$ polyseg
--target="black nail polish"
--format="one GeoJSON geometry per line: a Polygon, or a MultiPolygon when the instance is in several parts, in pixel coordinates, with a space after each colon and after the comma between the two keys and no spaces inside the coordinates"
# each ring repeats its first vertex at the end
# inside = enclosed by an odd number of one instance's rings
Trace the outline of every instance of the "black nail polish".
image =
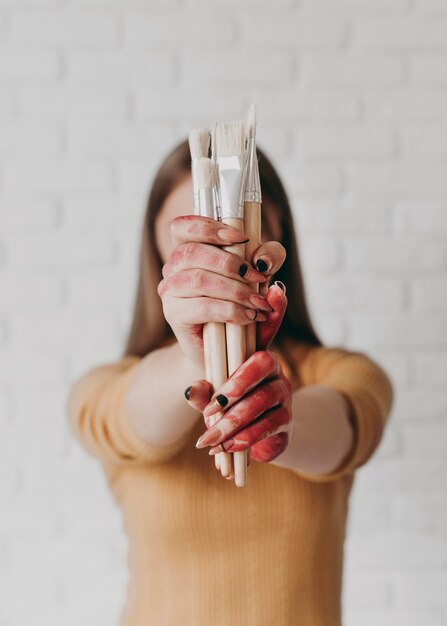
{"type": "Polygon", "coordinates": [[[190,394],[192,387],[193,386],[190,386],[185,389],[184,394],[185,397],[188,401],[190,398],[190,394]]]}
{"type": "Polygon", "coordinates": [[[221,394],[216,397],[216,400],[221,407],[225,407],[227,405],[229,400],[228,399],[225,395],[221,394]]]}
{"type": "Polygon", "coordinates": [[[239,269],[239,275],[242,277],[244,277],[246,274],[249,268],[247,264],[242,264],[239,269]]]}
{"type": "Polygon", "coordinates": [[[256,267],[259,272],[265,272],[268,270],[268,266],[266,262],[262,259],[258,259],[258,260],[256,263],[256,267]]]}

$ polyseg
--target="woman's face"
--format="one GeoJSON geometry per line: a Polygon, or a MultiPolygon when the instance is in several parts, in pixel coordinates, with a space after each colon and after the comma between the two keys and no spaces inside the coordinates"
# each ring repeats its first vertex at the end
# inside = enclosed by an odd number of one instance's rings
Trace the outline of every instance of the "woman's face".
{"type": "MultiPolygon", "coordinates": [[[[193,214],[192,179],[190,175],[186,175],[177,185],[167,197],[158,214],[155,223],[155,235],[158,248],[163,264],[167,261],[174,245],[171,239],[170,230],[170,222],[178,216],[193,214]]],[[[262,215],[263,219],[262,230],[262,242],[270,240],[281,241],[281,230],[275,207],[268,199],[264,199],[262,206],[262,215]]]]}

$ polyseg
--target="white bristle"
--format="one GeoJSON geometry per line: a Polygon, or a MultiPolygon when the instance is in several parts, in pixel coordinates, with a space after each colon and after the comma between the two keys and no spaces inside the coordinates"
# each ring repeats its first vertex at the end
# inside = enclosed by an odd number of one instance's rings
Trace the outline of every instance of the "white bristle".
{"type": "Polygon", "coordinates": [[[195,166],[195,170],[198,189],[204,189],[215,188],[217,185],[217,169],[215,163],[209,158],[203,157],[198,159],[195,166]]]}
{"type": "Polygon", "coordinates": [[[247,135],[248,139],[256,139],[256,128],[257,122],[256,105],[251,104],[248,111],[247,120],[247,135]]]}
{"type": "Polygon", "coordinates": [[[202,129],[193,129],[189,134],[189,145],[191,154],[191,158],[194,160],[203,157],[208,157],[210,145],[210,134],[208,130],[202,129]]]}
{"type": "Polygon", "coordinates": [[[246,135],[245,134],[245,127],[243,122],[238,120],[233,122],[217,122],[214,129],[214,137],[213,156],[220,157],[239,155],[243,154],[245,150],[246,135]]]}

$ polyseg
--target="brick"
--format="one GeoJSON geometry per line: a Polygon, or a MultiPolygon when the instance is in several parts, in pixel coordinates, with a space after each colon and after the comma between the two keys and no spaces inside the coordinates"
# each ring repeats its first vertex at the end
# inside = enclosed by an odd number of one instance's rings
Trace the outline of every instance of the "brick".
{"type": "Polygon", "coordinates": [[[409,420],[416,419],[425,423],[425,419],[430,418],[441,418],[447,411],[447,390],[440,388],[435,388],[431,389],[424,386],[413,386],[409,388],[400,389],[398,394],[396,394],[394,409],[394,416],[398,419],[409,420]]]}
{"type": "Polygon", "coordinates": [[[143,47],[153,46],[170,47],[170,42],[175,41],[177,45],[199,46],[208,45],[213,48],[234,43],[236,31],[227,11],[220,11],[214,8],[211,12],[208,8],[195,12],[190,9],[161,14],[145,11],[127,13],[124,20],[124,34],[125,40],[130,46],[143,47]]]}
{"type": "Polygon", "coordinates": [[[445,590],[447,587],[447,572],[443,571],[431,572],[425,572],[414,573],[411,577],[407,572],[400,575],[396,585],[396,593],[397,601],[408,608],[412,607],[422,609],[447,609],[447,600],[445,596],[445,590]]]}
{"type": "Polygon", "coordinates": [[[412,374],[412,379],[419,384],[428,384],[430,387],[438,385],[445,385],[447,368],[447,353],[440,351],[427,351],[421,352],[413,351],[410,359],[410,363],[412,374]]]}
{"type": "Polygon", "coordinates": [[[324,345],[331,346],[339,346],[344,344],[346,336],[345,324],[342,315],[327,314],[316,309],[312,317],[314,325],[324,345]]]}
{"type": "MultiPolygon", "coordinates": [[[[389,606],[393,591],[391,583],[383,579],[383,576],[378,576],[371,573],[360,571],[356,572],[355,576],[349,576],[349,569],[345,575],[345,597],[347,602],[347,606],[353,609],[361,609],[369,611],[371,609],[389,606]]],[[[372,516],[377,515],[373,511],[372,516]]]]}
{"type": "Polygon", "coordinates": [[[441,419],[437,420],[431,420],[425,419],[423,424],[407,425],[404,426],[402,435],[404,450],[416,454],[429,454],[438,455],[444,459],[447,451],[447,426],[445,423],[445,416],[441,419]]]}
{"type": "Polygon", "coordinates": [[[285,183],[290,192],[292,204],[295,196],[301,197],[305,194],[311,194],[312,198],[321,194],[336,194],[342,190],[343,186],[343,177],[341,169],[338,164],[334,163],[321,162],[317,163],[299,162],[290,159],[280,163],[281,173],[285,183]]]}
{"type": "Polygon", "coordinates": [[[420,626],[422,623],[425,626],[443,626],[443,620],[441,616],[434,611],[429,610],[415,611],[407,611],[404,609],[376,610],[369,610],[366,615],[364,611],[359,613],[355,611],[349,613],[348,618],[346,622],[346,626],[356,626],[361,623],[364,626],[377,626],[378,623],[382,626],[420,626]]]}
{"type": "Polygon", "coordinates": [[[0,121],[4,118],[11,118],[15,107],[15,99],[11,90],[0,89],[0,121]]]}
{"type": "Polygon", "coordinates": [[[58,217],[57,204],[49,199],[36,198],[32,196],[24,197],[15,194],[10,197],[3,196],[0,202],[0,226],[2,230],[23,231],[38,229],[50,229],[56,226],[58,217]]]}
{"type": "Polygon", "coordinates": [[[393,207],[389,200],[385,199],[377,199],[371,200],[353,197],[355,198],[343,198],[337,207],[336,222],[336,228],[343,236],[353,234],[361,236],[366,232],[371,236],[378,235],[382,236],[391,234],[392,230],[393,207]]]}
{"type": "Polygon", "coordinates": [[[308,292],[316,306],[324,310],[336,310],[366,311],[375,310],[379,311],[390,310],[399,310],[403,303],[403,284],[400,279],[384,277],[365,281],[364,277],[341,274],[331,274],[329,275],[317,276],[309,283],[308,292]]]}
{"type": "Polygon", "coordinates": [[[401,532],[390,530],[369,536],[367,541],[362,537],[352,537],[347,539],[347,547],[351,563],[360,568],[384,568],[398,572],[403,569],[416,570],[421,567],[441,567],[447,555],[447,540],[441,533],[437,535],[423,536],[417,533],[401,532]]]}
{"type": "Polygon", "coordinates": [[[447,345],[447,329],[445,325],[445,315],[427,315],[423,317],[409,314],[393,315],[370,315],[358,313],[349,316],[349,340],[355,345],[398,347],[416,348],[442,346],[447,345]]]}
{"type": "Polygon", "coordinates": [[[25,12],[17,11],[13,13],[10,26],[10,37],[14,44],[23,44],[62,45],[67,48],[72,45],[81,46],[90,45],[96,47],[118,43],[118,30],[116,16],[105,13],[84,12],[69,10],[51,11],[46,12],[41,11],[25,12]]]}
{"type": "Polygon", "coordinates": [[[319,236],[312,236],[308,235],[301,243],[301,258],[304,264],[308,264],[311,268],[334,269],[339,265],[339,249],[337,244],[331,237],[319,236]]]}
{"type": "Polygon", "coordinates": [[[242,86],[246,88],[252,85],[285,85],[293,78],[293,65],[291,55],[286,53],[276,52],[265,53],[259,49],[256,53],[229,50],[223,53],[213,50],[208,54],[204,55],[188,52],[182,56],[181,67],[182,83],[198,82],[208,85],[217,85],[223,82],[229,86],[242,86]]]}
{"type": "Polygon", "coordinates": [[[427,199],[436,198],[447,192],[447,179],[444,166],[434,162],[429,164],[423,159],[406,160],[385,162],[380,164],[372,163],[365,164],[361,163],[352,164],[347,168],[348,176],[348,185],[352,194],[358,194],[362,197],[379,197],[388,196],[407,197],[414,201],[415,197],[427,199]]]}
{"type": "Polygon", "coordinates": [[[382,91],[377,90],[363,94],[363,100],[365,104],[365,112],[368,120],[375,119],[397,120],[400,124],[403,121],[417,121],[436,120],[443,119],[447,105],[446,96],[438,91],[420,89],[413,86],[410,88],[393,90],[387,92],[385,98],[382,91]]]}
{"type": "Polygon", "coordinates": [[[134,85],[147,84],[151,85],[168,84],[172,81],[174,74],[174,59],[167,53],[155,51],[138,51],[110,50],[106,52],[101,50],[67,51],[67,73],[70,78],[81,83],[107,84],[112,82],[117,83],[122,87],[126,85],[134,85]]]}
{"type": "Polygon", "coordinates": [[[333,55],[316,54],[302,55],[301,70],[302,80],[308,85],[318,85],[331,86],[335,85],[348,86],[353,85],[384,86],[399,85],[404,79],[404,68],[402,60],[394,55],[374,54],[360,54],[356,52],[333,55]]]}
{"type": "Polygon", "coordinates": [[[391,156],[395,149],[395,138],[391,129],[376,127],[366,128],[359,127],[335,128],[330,127],[320,128],[298,128],[297,143],[299,152],[304,159],[318,157],[338,157],[342,156],[357,157],[376,157],[391,156]]]}
{"type": "Polygon", "coordinates": [[[414,310],[424,312],[424,311],[441,312],[447,310],[447,271],[444,275],[427,277],[423,280],[419,278],[415,278],[412,282],[411,287],[411,303],[414,310]]]}
{"type": "Polygon", "coordinates": [[[110,119],[115,120],[125,120],[129,113],[129,94],[125,89],[119,90],[115,87],[95,85],[86,88],[81,85],[71,86],[59,84],[55,86],[38,85],[40,87],[33,87],[27,84],[19,86],[19,106],[20,114],[26,119],[32,119],[34,124],[36,119],[64,120],[68,118],[72,121],[79,120],[100,119],[104,122],[110,119]]]}
{"type": "Polygon", "coordinates": [[[280,47],[292,46],[295,48],[336,49],[342,46],[346,38],[347,25],[341,19],[327,18],[311,19],[304,17],[301,11],[295,11],[275,16],[275,25],[274,29],[268,20],[257,20],[255,27],[252,14],[238,16],[238,21],[244,43],[261,47],[271,46],[280,47]]]}
{"type": "Polygon", "coordinates": [[[422,55],[414,55],[410,60],[410,67],[411,77],[416,83],[437,85],[447,83],[447,56],[439,54],[426,54],[422,55]]]}
{"type": "Polygon", "coordinates": [[[36,126],[36,124],[28,124],[22,121],[16,122],[0,123],[0,135],[2,139],[0,143],[0,156],[19,156],[23,154],[39,157],[46,155],[55,157],[62,152],[62,136],[61,129],[57,128],[54,124],[49,124],[36,126]]]}
{"type": "Polygon", "coordinates": [[[447,261],[447,250],[441,242],[436,243],[429,247],[417,242],[394,240],[379,240],[370,238],[358,239],[345,240],[344,249],[347,268],[354,270],[367,270],[390,273],[401,272],[405,273],[411,265],[413,272],[422,272],[430,270],[436,270],[445,266],[447,261]]]}
{"type": "Polygon", "coordinates": [[[422,157],[435,158],[447,156],[447,129],[443,126],[430,126],[429,125],[402,129],[402,143],[403,153],[408,157],[415,155],[422,157]]]}
{"type": "Polygon", "coordinates": [[[3,276],[0,273],[0,293],[5,294],[5,299],[0,300],[0,311],[26,311],[32,309],[33,311],[44,310],[50,310],[58,307],[62,304],[63,298],[63,294],[62,283],[57,277],[49,276],[34,275],[30,276],[28,272],[24,273],[15,271],[3,276]]]}
{"type": "Polygon", "coordinates": [[[333,13],[345,12],[350,15],[353,13],[383,13],[387,15],[393,12],[400,12],[408,8],[409,4],[409,0],[302,0],[301,4],[304,11],[312,13],[319,13],[323,11],[325,14],[335,12],[333,13]]]}
{"type": "Polygon", "coordinates": [[[41,352],[37,353],[30,351],[20,351],[15,349],[10,351],[3,351],[0,355],[0,384],[11,384],[20,385],[23,383],[59,383],[65,379],[66,367],[63,358],[41,352]]]}
{"type": "MultiPolygon", "coordinates": [[[[178,123],[179,111],[178,107],[179,99],[182,103],[182,117],[198,126],[209,126],[218,119],[232,119],[237,112],[243,111],[245,104],[243,94],[238,90],[228,90],[225,84],[217,84],[212,88],[202,84],[200,88],[200,98],[197,97],[197,89],[190,85],[170,87],[162,86],[154,93],[153,89],[138,84],[132,90],[136,119],[170,120],[178,123]]],[[[186,137],[193,126],[189,124],[184,133],[186,137]]]]}
{"type": "Polygon", "coordinates": [[[436,235],[441,236],[447,234],[447,221],[445,207],[445,203],[441,201],[415,201],[410,199],[404,202],[397,202],[394,209],[394,228],[396,233],[401,234],[413,234],[419,237],[423,235],[436,235]]]}
{"type": "Polygon", "coordinates": [[[62,203],[62,217],[64,225],[68,231],[81,233],[96,232],[103,235],[107,232],[109,237],[127,231],[139,234],[139,229],[143,216],[144,207],[139,196],[97,193],[89,194],[88,198],[75,196],[67,196],[62,203]]]}
{"type": "Polygon", "coordinates": [[[271,90],[258,88],[256,95],[256,101],[258,109],[260,127],[270,124],[270,120],[311,121],[353,121],[359,118],[360,111],[360,99],[356,94],[327,89],[306,90],[296,86],[288,86],[275,89],[275,99],[271,99],[271,90]]]}
{"type": "Polygon", "coordinates": [[[371,17],[354,20],[354,28],[353,45],[357,47],[368,47],[380,49],[409,49],[413,51],[419,49],[442,49],[447,47],[447,20],[439,17],[424,18],[420,16],[405,17],[401,16],[397,17],[388,16],[384,17],[375,17],[371,17]]]}
{"type": "Polygon", "coordinates": [[[10,239],[9,259],[12,267],[17,268],[39,268],[43,269],[70,268],[82,268],[90,270],[94,268],[109,265],[113,256],[113,248],[111,242],[104,239],[99,239],[96,235],[90,236],[86,235],[75,237],[65,234],[56,233],[42,235],[38,237],[34,235],[21,235],[10,239]]]}
{"type": "Polygon", "coordinates": [[[10,82],[16,84],[26,81],[32,84],[55,81],[61,73],[60,60],[56,52],[48,50],[36,50],[4,47],[0,47],[0,80],[7,83],[10,82]]]}
{"type": "Polygon", "coordinates": [[[110,165],[102,161],[82,159],[63,159],[55,160],[46,159],[41,161],[20,158],[10,159],[3,165],[3,185],[7,193],[17,193],[23,191],[23,181],[27,180],[27,193],[34,192],[42,192],[51,193],[76,191],[106,191],[112,187],[112,175],[110,165]]]}
{"type": "Polygon", "coordinates": [[[369,531],[374,532],[387,529],[390,525],[391,519],[391,507],[389,498],[376,494],[361,497],[361,502],[354,504],[350,513],[350,527],[360,533],[369,531]]]}
{"type": "MultiPolygon", "coordinates": [[[[396,519],[399,527],[413,531],[428,532],[440,532],[444,531],[447,525],[447,510],[445,506],[445,500],[442,494],[426,496],[422,494],[417,494],[413,495],[404,495],[397,497],[395,502],[396,514],[396,519]]],[[[419,597],[424,595],[422,588],[419,597]]]]}
{"type": "Polygon", "coordinates": [[[68,124],[68,149],[71,155],[77,158],[85,156],[96,157],[111,157],[115,156],[124,157],[152,157],[154,145],[164,146],[173,143],[175,136],[172,128],[158,124],[121,125],[118,129],[115,122],[107,124],[101,123],[84,123],[68,124]]]}

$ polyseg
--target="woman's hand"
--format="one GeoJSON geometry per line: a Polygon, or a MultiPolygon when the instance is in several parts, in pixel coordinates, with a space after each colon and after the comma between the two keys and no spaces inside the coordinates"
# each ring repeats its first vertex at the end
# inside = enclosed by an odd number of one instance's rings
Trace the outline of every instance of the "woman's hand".
{"type": "Polygon", "coordinates": [[[200,380],[189,388],[189,402],[195,408],[203,412],[208,429],[199,439],[196,445],[200,448],[211,444],[210,455],[224,450],[234,452],[251,448],[251,457],[260,462],[270,462],[285,451],[292,434],[292,413],[291,409],[292,387],[290,382],[285,376],[276,355],[268,349],[282,321],[287,303],[285,293],[278,283],[270,287],[266,298],[274,311],[267,313],[267,320],[257,324],[257,351],[241,365],[225,383],[212,395],[212,386],[205,380],[200,380]],[[210,418],[225,409],[223,415],[215,424],[210,425],[210,418]]]}
{"type": "MultiPolygon", "coordinates": [[[[175,247],[163,268],[163,279],[158,286],[158,292],[162,301],[164,316],[171,327],[186,357],[197,365],[202,366],[204,362],[202,329],[205,322],[229,322],[246,325],[255,319],[262,322],[267,320],[266,312],[270,312],[271,308],[264,295],[253,292],[252,284],[266,282],[267,278],[240,256],[222,249],[222,247],[247,241],[246,236],[235,229],[210,218],[187,215],[174,219],[171,223],[171,234],[175,247]]],[[[269,273],[276,271],[285,258],[284,248],[278,242],[269,242],[258,247],[259,255],[268,259],[269,273]]],[[[261,263],[261,270],[267,265],[261,263]]]]}

